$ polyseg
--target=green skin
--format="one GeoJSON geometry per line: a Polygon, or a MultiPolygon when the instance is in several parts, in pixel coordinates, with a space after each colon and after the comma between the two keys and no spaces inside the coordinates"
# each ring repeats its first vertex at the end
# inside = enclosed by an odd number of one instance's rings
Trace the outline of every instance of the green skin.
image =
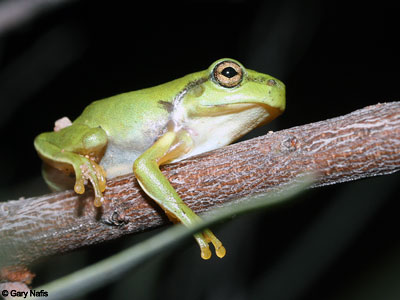
{"type": "MultiPolygon", "coordinates": [[[[177,193],[160,171],[159,166],[227,145],[256,127],[271,120],[285,110],[285,88],[283,83],[268,75],[245,69],[240,63],[232,59],[222,59],[215,62],[206,70],[190,74],[176,80],[154,87],[118,95],[91,103],[72,124],[58,131],[42,133],[35,140],[34,145],[39,155],[45,161],[43,172],[46,181],[53,190],[69,189],[72,180],[75,191],[80,194],[84,193],[87,180],[91,183],[95,196],[94,204],[99,207],[103,201],[102,193],[106,188],[106,179],[133,172],[143,190],[162,207],[172,221],[180,222],[189,227],[201,220],[182,200],[177,193]],[[227,66],[232,66],[241,71],[232,80],[232,86],[227,87],[225,81],[231,79],[221,72],[227,66]]],[[[212,255],[208,243],[213,243],[217,255],[222,258],[225,254],[225,248],[209,229],[194,235],[200,247],[202,258],[207,259],[212,255]]]]}

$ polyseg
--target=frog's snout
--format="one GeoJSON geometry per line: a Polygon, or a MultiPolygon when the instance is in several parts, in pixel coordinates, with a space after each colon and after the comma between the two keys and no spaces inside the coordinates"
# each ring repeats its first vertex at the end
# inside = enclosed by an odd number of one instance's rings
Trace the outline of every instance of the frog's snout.
{"type": "Polygon", "coordinates": [[[278,110],[280,115],[285,109],[286,104],[285,89],[285,85],[279,80],[275,78],[271,78],[267,80],[266,79],[266,84],[269,88],[268,91],[267,104],[268,104],[278,110]]]}

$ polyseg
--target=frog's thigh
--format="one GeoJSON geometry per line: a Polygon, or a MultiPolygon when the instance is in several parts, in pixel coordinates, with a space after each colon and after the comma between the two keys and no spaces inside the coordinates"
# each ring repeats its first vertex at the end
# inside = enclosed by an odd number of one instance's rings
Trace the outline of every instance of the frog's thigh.
{"type": "MultiPolygon", "coordinates": [[[[107,141],[107,136],[104,130],[100,128],[91,128],[85,125],[72,125],[63,129],[61,139],[59,132],[50,132],[39,135],[35,140],[35,147],[44,161],[50,166],[60,170],[70,167],[65,167],[66,165],[73,168],[75,175],[75,181],[74,190],[81,195],[85,190],[84,186],[85,180],[89,180],[93,187],[95,195],[95,205],[100,207],[102,200],[102,193],[106,187],[106,175],[104,170],[97,164],[104,152],[107,141]],[[90,158],[86,157],[87,154],[90,158]]],[[[48,177],[46,181],[51,181],[51,178],[48,177]]],[[[57,185],[56,181],[54,184],[57,185]]]]}

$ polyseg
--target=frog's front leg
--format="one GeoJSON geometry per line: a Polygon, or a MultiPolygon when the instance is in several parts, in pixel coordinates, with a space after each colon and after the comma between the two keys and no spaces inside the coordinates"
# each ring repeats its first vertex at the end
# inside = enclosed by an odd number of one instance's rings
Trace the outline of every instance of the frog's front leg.
{"type": "MultiPolygon", "coordinates": [[[[37,151],[47,165],[61,171],[65,174],[75,173],[75,180],[74,189],[76,193],[83,194],[85,190],[84,186],[88,180],[93,188],[95,197],[94,204],[97,207],[101,206],[103,201],[103,193],[106,187],[106,174],[104,170],[98,163],[104,152],[107,142],[107,136],[103,129],[99,128],[91,128],[84,125],[75,126],[73,125],[63,129],[58,132],[49,132],[41,134],[36,137],[34,144],[37,151]]],[[[54,189],[58,191],[57,182],[48,182],[51,178],[45,176],[46,182],[54,189]]]]}
{"type": "MultiPolygon", "coordinates": [[[[181,199],[178,194],[161,172],[159,168],[160,165],[183,155],[191,148],[192,140],[188,133],[183,130],[176,132],[170,130],[162,136],[134,162],[133,170],[142,189],[163,208],[170,220],[182,222],[185,226],[190,227],[201,221],[200,217],[195,214],[181,199]]],[[[226,251],[222,244],[208,228],[200,233],[195,234],[194,236],[201,249],[201,257],[208,260],[211,256],[211,252],[208,245],[210,242],[214,245],[217,256],[222,258],[225,255],[226,251]]]]}

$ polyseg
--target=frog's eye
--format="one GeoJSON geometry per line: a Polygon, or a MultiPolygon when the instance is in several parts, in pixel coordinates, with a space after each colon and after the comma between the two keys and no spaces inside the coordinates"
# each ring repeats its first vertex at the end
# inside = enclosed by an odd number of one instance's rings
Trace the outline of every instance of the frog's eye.
{"type": "Polygon", "coordinates": [[[218,64],[214,67],[213,74],[214,79],[218,82],[219,85],[230,88],[237,86],[242,81],[243,77],[243,71],[240,65],[232,61],[226,60],[228,61],[223,61],[218,64]]]}

